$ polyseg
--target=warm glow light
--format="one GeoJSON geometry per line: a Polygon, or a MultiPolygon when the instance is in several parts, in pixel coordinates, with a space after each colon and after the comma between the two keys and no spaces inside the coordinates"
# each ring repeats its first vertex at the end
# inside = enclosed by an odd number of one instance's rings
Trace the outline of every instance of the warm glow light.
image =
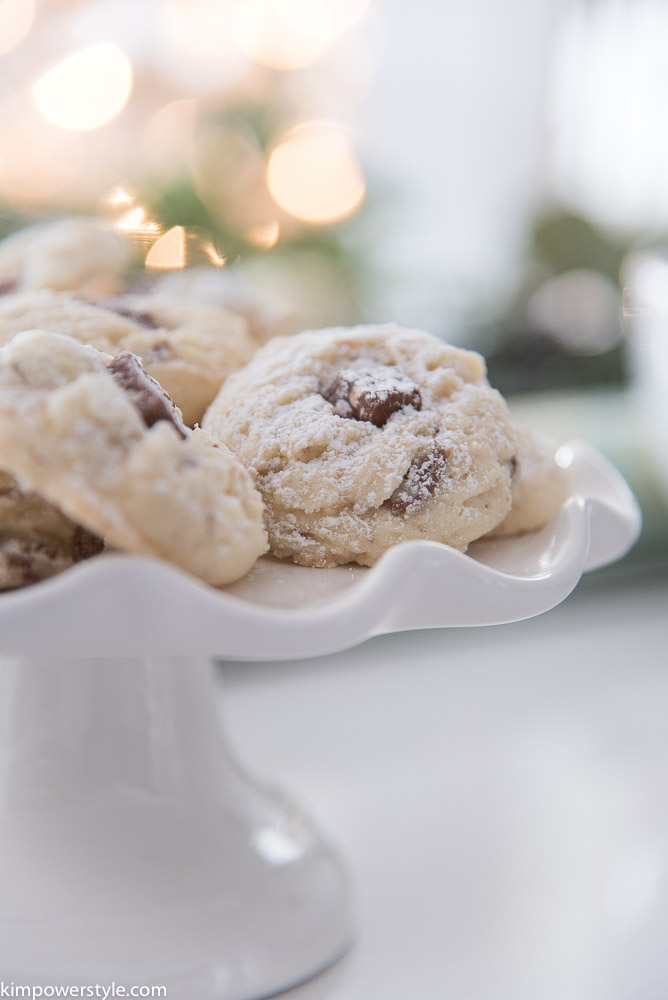
{"type": "Polygon", "coordinates": [[[131,92],[133,78],[132,69],[124,53],[113,43],[102,43],[82,50],[68,57],[48,71],[34,86],[33,94],[38,107],[46,119],[61,128],[75,130],[90,130],[104,125],[118,115],[125,105],[131,92]]]}
{"type": "Polygon", "coordinates": [[[169,230],[155,242],[146,257],[145,263],[146,267],[163,270],[175,270],[185,267],[187,254],[186,248],[187,236],[185,229],[181,226],[175,226],[169,230]]]}
{"type": "Polygon", "coordinates": [[[134,235],[149,235],[157,236],[160,232],[160,227],[158,223],[151,221],[147,219],[145,209],[140,206],[136,206],[121,217],[116,223],[117,228],[123,232],[134,235]]]}
{"type": "Polygon", "coordinates": [[[226,263],[226,258],[222,256],[211,242],[206,242],[202,244],[201,249],[210,262],[217,267],[223,267],[226,263]]]}
{"type": "Polygon", "coordinates": [[[141,143],[141,157],[153,174],[172,175],[182,173],[191,153],[193,137],[197,115],[197,102],[191,98],[169,103],[160,109],[146,124],[141,143]]]}
{"type": "Polygon", "coordinates": [[[135,206],[123,212],[121,216],[116,219],[114,224],[118,231],[130,237],[135,243],[139,250],[143,252],[151,248],[160,235],[162,230],[160,224],[149,219],[144,208],[139,205],[134,205],[134,197],[119,187],[119,198],[126,196],[131,199],[129,203],[135,206]]]}
{"type": "Polygon", "coordinates": [[[162,18],[165,31],[171,43],[182,51],[199,58],[208,59],[220,59],[221,50],[229,33],[230,5],[219,0],[167,0],[163,7],[162,18]]]}
{"type": "Polygon", "coordinates": [[[82,163],[82,137],[72,133],[66,133],[47,124],[36,113],[30,114],[31,108],[24,108],[20,106],[3,109],[4,114],[0,118],[0,196],[9,202],[37,206],[47,204],[61,195],[73,181],[82,163]]]}
{"type": "Polygon", "coordinates": [[[160,71],[176,85],[169,90],[174,93],[194,94],[198,92],[208,96],[213,92],[223,92],[241,83],[249,70],[248,61],[239,50],[232,37],[231,23],[236,0],[160,0],[151,4],[154,13],[151,31],[158,41],[153,56],[160,71]]]}
{"type": "Polygon", "coordinates": [[[271,152],[267,169],[267,181],[272,197],[283,210],[301,220],[320,223],[331,222],[348,216],[358,208],[364,198],[365,186],[362,170],[350,139],[344,129],[334,123],[312,122],[300,126],[289,133],[271,152]]]}
{"type": "Polygon", "coordinates": [[[201,130],[193,159],[192,171],[198,193],[205,202],[216,202],[222,197],[238,200],[255,177],[263,174],[264,162],[259,147],[251,138],[235,130],[219,127],[201,130]]]}
{"type": "Polygon", "coordinates": [[[362,17],[369,5],[369,0],[272,0],[272,7],[282,22],[294,30],[323,37],[329,40],[353,26],[362,17]]]}
{"type": "Polygon", "coordinates": [[[111,191],[102,199],[102,203],[105,207],[113,209],[126,209],[133,205],[135,200],[133,195],[120,185],[111,191]]]}
{"type": "Polygon", "coordinates": [[[200,128],[191,164],[191,173],[198,195],[224,227],[232,226],[244,231],[271,221],[276,217],[276,207],[267,190],[265,181],[266,161],[258,143],[251,136],[218,126],[200,128]]]}
{"type": "Polygon", "coordinates": [[[318,20],[309,16],[306,26],[286,22],[278,13],[271,0],[243,0],[236,7],[232,25],[233,37],[240,50],[249,58],[262,65],[278,70],[297,70],[311,64],[323,54],[332,37],[325,31],[314,32],[313,27],[318,20]]]}
{"type": "Polygon", "coordinates": [[[31,27],[34,15],[34,0],[0,0],[0,55],[5,53],[16,47],[27,35],[31,27]]]}
{"type": "Polygon", "coordinates": [[[278,221],[273,221],[268,223],[255,226],[248,230],[245,235],[247,240],[254,245],[264,249],[269,249],[274,246],[278,241],[280,233],[280,227],[278,221]]]}
{"type": "Polygon", "coordinates": [[[332,21],[329,0],[270,0],[270,7],[278,19],[288,28],[294,32],[329,40],[333,35],[332,21]]]}
{"type": "Polygon", "coordinates": [[[140,207],[136,207],[120,218],[117,224],[118,228],[125,232],[131,232],[136,231],[144,225],[145,221],[145,210],[140,207]]]}

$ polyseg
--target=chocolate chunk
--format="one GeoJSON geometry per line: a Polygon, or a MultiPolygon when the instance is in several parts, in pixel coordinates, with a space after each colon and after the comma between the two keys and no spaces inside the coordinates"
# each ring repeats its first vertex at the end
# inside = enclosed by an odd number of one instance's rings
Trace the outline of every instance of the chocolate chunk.
{"type": "Polygon", "coordinates": [[[27,539],[17,538],[8,540],[3,547],[3,552],[6,565],[11,572],[11,576],[16,582],[10,586],[18,586],[36,583],[53,572],[57,567],[62,558],[62,552],[55,543],[40,539],[27,539]]]}
{"type": "Polygon", "coordinates": [[[344,369],[337,373],[334,379],[322,393],[323,397],[334,406],[337,413],[342,416],[372,423],[379,427],[384,425],[393,413],[407,406],[420,410],[422,403],[421,395],[417,386],[399,368],[379,364],[357,369],[344,369]]]}
{"type": "Polygon", "coordinates": [[[130,319],[144,327],[151,329],[155,329],[160,328],[162,324],[156,321],[150,313],[145,311],[133,309],[121,303],[114,300],[108,300],[103,303],[104,308],[126,318],[130,319]]]}
{"type": "Polygon", "coordinates": [[[73,559],[77,562],[90,557],[102,551],[104,547],[104,541],[99,537],[81,526],[77,526],[72,543],[72,553],[73,559]]]}
{"type": "Polygon", "coordinates": [[[383,508],[388,509],[394,513],[405,513],[423,505],[433,497],[447,467],[447,460],[450,454],[450,449],[438,448],[434,451],[419,457],[413,462],[406,473],[402,482],[386,501],[382,504],[383,508]]]}
{"type": "Polygon", "coordinates": [[[147,427],[151,427],[160,420],[167,420],[173,425],[181,437],[185,439],[188,435],[188,430],[183,423],[173,402],[157,381],[145,372],[138,357],[130,352],[123,352],[114,358],[108,365],[108,369],[121,388],[128,393],[133,403],[139,411],[147,427]]]}

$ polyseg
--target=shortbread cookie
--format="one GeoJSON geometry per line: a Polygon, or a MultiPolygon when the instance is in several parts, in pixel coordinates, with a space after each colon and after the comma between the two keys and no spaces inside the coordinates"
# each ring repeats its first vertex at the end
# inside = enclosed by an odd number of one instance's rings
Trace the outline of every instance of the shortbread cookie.
{"type": "Polygon", "coordinates": [[[270,338],[295,332],[295,317],[287,305],[276,296],[255,287],[250,279],[233,268],[192,267],[166,273],[157,280],[155,286],[157,294],[177,297],[196,302],[219,306],[244,317],[247,321],[250,334],[257,345],[265,344],[270,338]]]}
{"type": "Polygon", "coordinates": [[[569,485],[567,472],[555,462],[555,446],[550,440],[524,426],[515,424],[518,447],[512,466],[512,480],[511,484],[512,506],[507,516],[490,534],[496,536],[517,534],[539,529],[548,523],[569,496],[569,485]]]}
{"type": "Polygon", "coordinates": [[[43,291],[10,295],[0,299],[0,345],[21,330],[39,328],[66,334],[109,354],[129,351],[141,357],[144,368],[158,381],[181,409],[185,423],[192,426],[198,421],[228,375],[249,361],[255,349],[244,320],[219,308],[161,296],[134,294],[92,303],[64,293],[43,291]]]}
{"type": "Polygon", "coordinates": [[[0,350],[0,466],[74,519],[119,549],[163,558],[217,586],[242,576],[266,548],[266,535],[262,525],[262,501],[245,470],[234,456],[200,430],[190,431],[181,421],[179,411],[157,383],[144,372],[136,356],[125,352],[113,358],[61,334],[35,330],[19,334],[0,350]]]}
{"type": "Polygon", "coordinates": [[[392,324],[311,331],[269,342],[246,368],[230,377],[205,416],[203,426],[231,448],[251,472],[265,500],[271,551],[312,567],[354,562],[371,565],[391,546],[407,539],[433,539],[464,551],[470,542],[498,525],[510,508],[511,461],[517,446],[505,402],[486,380],[484,360],[477,353],[457,349],[424,332],[403,329],[392,324]]]}
{"type": "Polygon", "coordinates": [[[6,292],[47,288],[72,291],[90,295],[114,295],[122,289],[124,275],[132,259],[132,248],[128,239],[100,220],[86,217],[67,217],[53,222],[43,223],[19,231],[0,241],[0,288],[6,292]]]}
{"type": "Polygon", "coordinates": [[[21,489],[15,478],[0,470],[0,590],[20,587],[49,577],[102,550],[102,540],[68,518],[57,508],[32,491],[21,489]]]}

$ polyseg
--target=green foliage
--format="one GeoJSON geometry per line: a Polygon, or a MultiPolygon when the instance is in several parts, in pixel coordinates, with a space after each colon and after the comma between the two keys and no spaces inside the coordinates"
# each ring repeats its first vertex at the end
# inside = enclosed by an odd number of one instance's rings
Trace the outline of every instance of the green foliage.
{"type": "Polygon", "coordinates": [[[529,235],[524,279],[502,313],[477,330],[475,335],[484,346],[491,382],[505,394],[512,394],[598,385],[622,385],[627,381],[626,350],[622,339],[599,353],[586,354],[572,351],[548,332],[534,325],[529,307],[532,296],[548,280],[571,271],[583,269],[605,276],[619,288],[621,263],[636,241],[631,237],[623,239],[595,225],[588,219],[559,208],[550,208],[537,217],[529,235]]]}
{"type": "Polygon", "coordinates": [[[530,253],[545,264],[553,275],[577,268],[587,268],[606,275],[616,282],[619,280],[620,265],[629,248],[628,243],[618,239],[582,217],[568,212],[555,210],[537,218],[531,238],[530,253]]]}

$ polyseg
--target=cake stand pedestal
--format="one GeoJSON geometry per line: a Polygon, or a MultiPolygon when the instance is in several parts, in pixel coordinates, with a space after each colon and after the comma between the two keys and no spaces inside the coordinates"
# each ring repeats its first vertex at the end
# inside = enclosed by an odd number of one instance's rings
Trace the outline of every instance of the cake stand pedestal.
{"type": "Polygon", "coordinates": [[[560,453],[571,475],[572,495],[548,528],[523,538],[477,543],[466,556],[434,543],[407,543],[389,552],[373,569],[309,570],[266,559],[235,586],[216,592],[163,563],[120,555],[99,556],[49,581],[0,597],[0,651],[9,656],[0,671],[0,980],[36,988],[121,986],[138,996],[163,995],[172,1000],[256,1000],[297,984],[334,962],[348,947],[352,933],[349,885],[337,856],[307,818],[280,793],[258,785],[237,765],[224,739],[212,658],[278,659],[332,652],[384,632],[421,627],[488,624],[528,617],[554,606],[571,591],[584,571],[621,557],[638,535],[641,515],[625,483],[596,451],[572,444],[560,453]]]}
{"type": "Polygon", "coordinates": [[[306,818],[280,794],[255,784],[237,767],[222,736],[212,664],[202,659],[46,659],[5,662],[2,671],[2,810],[0,818],[0,974],[4,982],[45,986],[165,986],[167,997],[238,1000],[265,995],[298,982],[332,962],[346,948],[351,936],[347,887],[339,863],[306,818]]]}

